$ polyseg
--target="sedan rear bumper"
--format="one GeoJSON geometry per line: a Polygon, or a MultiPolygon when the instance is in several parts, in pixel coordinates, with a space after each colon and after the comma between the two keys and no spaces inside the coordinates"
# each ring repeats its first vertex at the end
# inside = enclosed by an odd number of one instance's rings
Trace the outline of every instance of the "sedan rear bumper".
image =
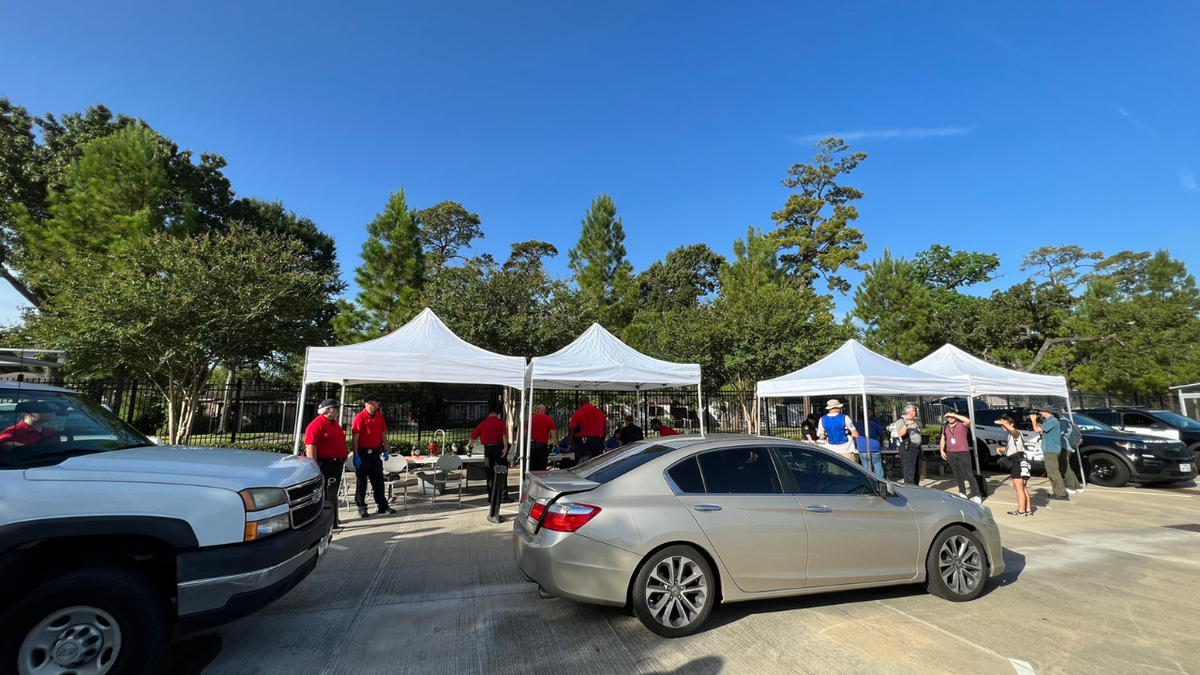
{"type": "Polygon", "coordinates": [[[562,533],[543,530],[536,536],[529,533],[519,521],[514,524],[513,539],[517,565],[524,578],[541,586],[550,594],[562,598],[587,603],[617,606],[625,606],[630,581],[640,561],[640,557],[632,553],[589,538],[578,533],[562,533]]]}

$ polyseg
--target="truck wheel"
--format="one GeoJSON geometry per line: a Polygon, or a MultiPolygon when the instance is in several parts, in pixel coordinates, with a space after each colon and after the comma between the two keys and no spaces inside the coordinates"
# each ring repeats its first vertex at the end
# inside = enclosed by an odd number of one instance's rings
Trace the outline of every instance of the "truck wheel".
{"type": "Polygon", "coordinates": [[[681,637],[695,632],[706,620],[716,602],[716,583],[713,571],[703,556],[689,545],[675,545],[658,552],[645,561],[634,582],[632,593],[632,605],[635,616],[650,630],[664,637],[681,637]]]}
{"type": "Polygon", "coordinates": [[[13,664],[18,675],[139,675],[153,671],[165,654],[171,635],[165,600],[144,575],[132,570],[116,568],[95,568],[72,573],[37,588],[13,605],[0,623],[0,672],[10,672],[13,664]]]}
{"type": "Polygon", "coordinates": [[[926,563],[927,589],[931,594],[955,602],[964,602],[976,599],[984,589],[988,568],[984,547],[975,533],[961,526],[951,526],[942,531],[935,539],[928,554],[926,563]]]}
{"type": "Polygon", "coordinates": [[[1121,487],[1127,484],[1130,478],[1130,471],[1122,460],[1111,454],[1104,452],[1096,452],[1085,457],[1087,468],[1087,483],[1105,487],[1121,487]]]}

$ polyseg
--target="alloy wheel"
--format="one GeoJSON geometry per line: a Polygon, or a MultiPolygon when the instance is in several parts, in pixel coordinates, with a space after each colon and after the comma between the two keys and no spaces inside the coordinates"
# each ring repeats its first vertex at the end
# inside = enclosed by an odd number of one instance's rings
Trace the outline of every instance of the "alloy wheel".
{"type": "Polygon", "coordinates": [[[659,624],[673,628],[681,628],[697,620],[709,600],[707,578],[698,564],[689,558],[682,556],[673,556],[664,559],[655,565],[648,578],[646,588],[646,601],[651,614],[659,624]]]}
{"type": "Polygon", "coordinates": [[[1101,482],[1112,480],[1116,474],[1117,469],[1114,463],[1110,460],[1101,457],[1090,460],[1090,477],[1095,481],[1101,482]]]}
{"type": "Polygon", "coordinates": [[[983,558],[977,546],[971,539],[963,535],[956,535],[949,538],[940,548],[938,568],[945,585],[953,592],[960,595],[965,595],[975,590],[983,578],[983,558]]]}
{"type": "Polygon", "coordinates": [[[121,632],[118,624],[109,613],[94,607],[78,606],[59,610],[45,617],[28,632],[18,652],[18,668],[20,675],[104,675],[110,671],[120,652],[121,644],[121,632]]]}

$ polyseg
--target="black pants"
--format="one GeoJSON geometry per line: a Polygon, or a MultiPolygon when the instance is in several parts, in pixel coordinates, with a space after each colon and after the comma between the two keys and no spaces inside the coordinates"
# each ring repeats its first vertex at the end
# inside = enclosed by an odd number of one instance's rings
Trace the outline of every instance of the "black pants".
{"type": "Polygon", "coordinates": [[[959,452],[946,452],[946,457],[957,482],[960,493],[965,493],[969,497],[978,496],[978,489],[974,480],[971,454],[968,450],[959,452]]]}
{"type": "Polygon", "coordinates": [[[529,459],[529,470],[534,471],[545,471],[548,467],[548,459],[550,452],[550,446],[546,443],[534,441],[531,444],[529,459]]]}
{"type": "Polygon", "coordinates": [[[576,458],[577,464],[604,453],[604,438],[598,437],[589,437],[585,440],[576,440],[576,458]]]}
{"type": "Polygon", "coordinates": [[[919,485],[921,474],[921,463],[923,459],[922,452],[920,444],[912,443],[905,439],[900,442],[899,453],[901,458],[903,482],[910,485],[919,485]]]}
{"type": "MultiPolygon", "coordinates": [[[[507,458],[502,456],[503,445],[497,444],[484,446],[484,454],[486,462],[486,475],[489,500],[494,493],[493,488],[495,467],[497,464],[508,466],[509,463],[507,458]]],[[[507,494],[507,486],[504,486],[503,494],[507,494]]]]}
{"type": "Polygon", "coordinates": [[[319,459],[318,463],[326,485],[326,502],[334,508],[335,524],[339,521],[338,513],[339,509],[338,504],[338,494],[342,476],[345,459],[319,459]]]}
{"type": "Polygon", "coordinates": [[[368,509],[365,499],[368,480],[372,489],[375,502],[379,510],[386,510],[388,506],[384,484],[382,458],[379,449],[367,449],[359,448],[359,466],[355,468],[356,488],[355,503],[360,513],[365,513],[368,509]]]}

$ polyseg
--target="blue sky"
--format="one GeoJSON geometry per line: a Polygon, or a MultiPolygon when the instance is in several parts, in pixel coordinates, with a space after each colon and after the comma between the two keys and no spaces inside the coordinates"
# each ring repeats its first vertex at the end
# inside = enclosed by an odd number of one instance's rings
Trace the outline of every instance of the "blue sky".
{"type": "MultiPolygon", "coordinates": [[[[560,248],[553,269],[563,274],[589,200],[602,191],[613,195],[626,225],[628,255],[639,271],[677,246],[704,241],[726,255],[748,226],[767,227],[788,193],[779,183],[787,167],[812,156],[811,139],[836,132],[870,156],[848,182],[864,191],[859,222],[874,258],[886,247],[907,256],[934,243],[1001,254],[1004,286],[1020,279],[1020,256],[1039,245],[1073,243],[1105,251],[1167,247],[1195,272],[1200,266],[1200,89],[1195,86],[1200,54],[1200,4],[1179,2],[971,3],[710,3],[692,2],[520,3],[226,3],[58,3],[52,12],[34,2],[0,6],[0,92],[36,113],[78,111],[95,102],[144,119],[184,147],[225,155],[234,189],[241,195],[280,200],[336,237],[344,277],[352,278],[367,223],[402,183],[415,207],[453,199],[481,215],[487,237],[476,248],[502,258],[513,241],[542,238],[560,248]]],[[[0,288],[0,322],[15,319],[19,296],[0,288]]]]}

